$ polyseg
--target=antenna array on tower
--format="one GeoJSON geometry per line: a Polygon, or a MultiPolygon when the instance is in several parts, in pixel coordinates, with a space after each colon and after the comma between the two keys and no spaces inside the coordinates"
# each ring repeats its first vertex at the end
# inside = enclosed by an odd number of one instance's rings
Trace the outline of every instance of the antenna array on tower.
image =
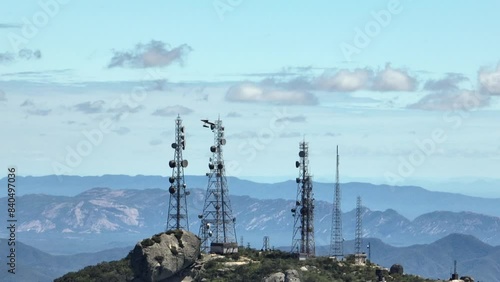
{"type": "Polygon", "coordinates": [[[299,145],[299,154],[300,160],[296,162],[296,166],[299,170],[299,176],[296,180],[297,184],[297,194],[295,206],[291,210],[294,217],[294,222],[292,244],[292,253],[299,253],[299,258],[303,259],[315,256],[314,225],[314,203],[312,178],[309,173],[308,147],[308,143],[302,141],[299,145]]]}
{"type": "Polygon", "coordinates": [[[175,121],[176,125],[175,134],[175,141],[171,146],[174,150],[174,159],[169,161],[169,167],[172,168],[172,175],[169,179],[170,185],[169,190],[170,196],[166,230],[177,229],[182,229],[189,230],[187,206],[186,196],[190,194],[186,190],[186,186],[184,176],[184,168],[188,166],[188,161],[183,159],[182,153],[185,148],[185,139],[184,126],[182,126],[182,119],[178,116],[175,121]]]}
{"type": "Polygon", "coordinates": [[[270,243],[270,237],[268,236],[264,236],[263,239],[263,244],[262,251],[269,251],[271,250],[270,243]]]}
{"type": "Polygon", "coordinates": [[[207,252],[223,254],[238,253],[238,247],[235,226],[235,217],[233,217],[231,207],[223,157],[223,147],[226,143],[224,136],[224,128],[220,119],[213,122],[206,120],[201,120],[204,122],[203,126],[210,129],[214,134],[214,144],[209,148],[212,155],[209,161],[208,183],[203,211],[199,216],[201,221],[199,235],[202,241],[201,246],[202,252],[207,252]]]}

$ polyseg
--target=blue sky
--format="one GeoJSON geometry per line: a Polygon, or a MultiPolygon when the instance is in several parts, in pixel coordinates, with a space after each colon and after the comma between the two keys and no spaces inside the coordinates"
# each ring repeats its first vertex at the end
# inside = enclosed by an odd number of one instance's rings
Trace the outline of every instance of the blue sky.
{"type": "Polygon", "coordinates": [[[188,145],[184,154],[191,163],[185,173],[203,175],[206,171],[212,132],[202,129],[200,118],[223,119],[228,141],[225,154],[229,175],[261,181],[278,181],[294,178],[299,141],[309,141],[311,172],[318,181],[334,181],[335,145],[340,147],[343,180],[398,184],[417,184],[423,181],[446,181],[466,177],[470,179],[497,179],[500,160],[500,133],[498,126],[500,104],[499,1],[365,1],[361,2],[339,1],[247,1],[243,0],[187,1],[44,1],[0,2],[0,120],[3,130],[0,153],[2,166],[16,165],[22,175],[64,174],[83,175],[119,174],[169,175],[168,161],[172,158],[174,119],[180,113],[186,126],[188,145]]]}

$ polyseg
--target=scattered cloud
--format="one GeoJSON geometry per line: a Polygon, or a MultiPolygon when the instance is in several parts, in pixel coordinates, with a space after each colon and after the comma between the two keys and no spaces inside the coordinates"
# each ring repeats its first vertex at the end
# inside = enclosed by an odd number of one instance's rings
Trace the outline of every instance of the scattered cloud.
{"type": "Polygon", "coordinates": [[[432,93],[424,97],[416,103],[408,105],[407,108],[414,109],[426,110],[431,111],[440,111],[463,110],[465,111],[472,110],[483,107],[489,105],[490,97],[475,91],[465,90],[460,90],[453,92],[442,92],[432,93]]]}
{"type": "Polygon", "coordinates": [[[40,50],[22,49],[16,54],[10,52],[0,53],[0,63],[11,63],[16,61],[17,60],[37,60],[41,58],[42,54],[40,50]]]}
{"type": "Polygon", "coordinates": [[[239,113],[235,112],[229,112],[226,116],[226,117],[230,118],[234,118],[241,117],[243,116],[239,113]]]}
{"type": "Polygon", "coordinates": [[[130,113],[136,113],[144,109],[144,106],[140,105],[133,107],[128,106],[130,105],[122,105],[122,106],[109,109],[108,112],[113,113],[121,114],[130,113]]]}
{"type": "Polygon", "coordinates": [[[26,112],[29,113],[27,114],[42,116],[46,116],[53,110],[49,109],[31,108],[29,110],[28,108],[26,112]]]}
{"type": "Polygon", "coordinates": [[[240,102],[263,103],[270,103],[290,105],[314,105],[318,103],[317,97],[310,92],[286,89],[277,85],[272,85],[268,82],[259,84],[250,82],[243,82],[235,85],[229,88],[224,99],[231,102],[240,102]]]}
{"type": "Polygon", "coordinates": [[[112,130],[113,132],[118,134],[119,135],[124,135],[128,134],[131,130],[129,128],[125,127],[120,127],[112,130]]]}
{"type": "Polygon", "coordinates": [[[40,50],[22,49],[21,49],[18,54],[18,57],[25,60],[30,60],[34,59],[37,60],[41,58],[42,56],[41,52],[40,50]]]}
{"type": "Polygon", "coordinates": [[[400,69],[391,68],[390,64],[387,64],[384,70],[377,73],[374,79],[372,90],[379,91],[413,91],[416,89],[417,83],[416,79],[409,75],[407,71],[400,69]]]}
{"type": "Polygon", "coordinates": [[[500,95],[500,65],[498,65],[497,69],[492,71],[484,68],[480,70],[478,76],[481,89],[481,91],[487,94],[494,95],[500,95]]]}
{"type": "Polygon", "coordinates": [[[285,82],[279,83],[273,80],[268,80],[270,85],[279,85],[287,89],[292,90],[300,90],[304,91],[313,90],[314,88],[309,78],[303,76],[299,76],[285,82]]]}
{"type": "Polygon", "coordinates": [[[185,44],[179,46],[171,49],[169,45],[159,41],[153,40],[146,44],[138,43],[133,50],[127,51],[113,51],[114,54],[109,63],[108,68],[120,67],[139,68],[160,67],[164,67],[176,62],[182,65],[184,61],[184,57],[193,49],[189,45],[185,44]]]}
{"type": "Polygon", "coordinates": [[[90,102],[90,101],[77,104],[72,107],[77,111],[87,114],[93,114],[100,113],[104,112],[104,106],[105,102],[102,100],[97,100],[99,101],[94,101],[90,102]]]}
{"type": "Polygon", "coordinates": [[[148,91],[162,91],[167,90],[167,80],[165,79],[160,79],[152,82],[152,85],[147,88],[148,91]]]}
{"type": "Polygon", "coordinates": [[[107,110],[108,113],[113,113],[112,119],[116,121],[120,120],[128,116],[129,114],[136,113],[144,109],[145,107],[141,105],[138,105],[134,107],[132,107],[128,105],[120,105],[122,106],[115,107],[107,110]]]}
{"type": "Polygon", "coordinates": [[[306,117],[302,115],[296,115],[298,116],[293,116],[280,118],[275,121],[277,122],[286,122],[301,123],[306,122],[306,117]]]}
{"type": "Polygon", "coordinates": [[[19,106],[25,108],[25,112],[30,115],[45,116],[46,116],[52,111],[51,109],[47,109],[37,106],[31,99],[27,99],[19,106]]]}
{"type": "Polygon", "coordinates": [[[363,90],[378,91],[384,92],[393,91],[415,91],[417,86],[417,80],[406,71],[401,69],[392,68],[388,63],[382,71],[374,71],[368,68],[358,68],[353,70],[341,69],[333,72],[328,70],[316,79],[314,85],[317,90],[321,90],[335,92],[351,92],[363,90]]]}
{"type": "Polygon", "coordinates": [[[366,69],[356,69],[352,71],[343,69],[338,71],[332,75],[332,74],[325,73],[317,79],[317,87],[322,90],[331,91],[349,92],[366,89],[370,87],[371,82],[373,78],[373,71],[366,69]]]}
{"type": "Polygon", "coordinates": [[[193,112],[193,110],[189,108],[179,105],[176,105],[172,106],[168,106],[163,108],[157,109],[154,113],[153,111],[152,115],[161,116],[174,116],[179,114],[180,115],[187,115],[193,112]]]}
{"type": "Polygon", "coordinates": [[[0,63],[9,63],[14,61],[15,59],[15,58],[14,54],[7,52],[3,53],[0,53],[0,63]]]}
{"type": "Polygon", "coordinates": [[[424,86],[424,90],[437,91],[446,91],[455,90],[459,89],[459,84],[464,81],[468,80],[463,74],[453,73],[449,73],[445,77],[441,79],[433,80],[432,79],[427,81],[424,86]]]}
{"type": "Polygon", "coordinates": [[[34,106],[34,102],[32,100],[29,99],[25,100],[21,105],[20,103],[20,107],[27,107],[34,106]]]}

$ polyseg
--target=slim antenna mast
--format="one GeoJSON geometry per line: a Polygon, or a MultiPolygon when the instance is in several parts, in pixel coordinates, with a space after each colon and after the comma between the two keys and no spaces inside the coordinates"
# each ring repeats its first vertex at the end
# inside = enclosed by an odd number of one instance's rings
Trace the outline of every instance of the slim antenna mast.
{"type": "Polygon", "coordinates": [[[355,253],[359,255],[359,254],[363,253],[361,252],[362,238],[362,208],[361,197],[359,196],[357,197],[356,214],[356,221],[355,242],[355,253]]]}
{"type": "Polygon", "coordinates": [[[332,228],[331,235],[330,252],[330,256],[334,257],[338,260],[341,260],[343,257],[343,246],[342,223],[341,198],[341,192],[339,178],[339,158],[338,147],[337,145],[336,166],[336,178],[334,195],[334,199],[332,211],[332,228]]]}

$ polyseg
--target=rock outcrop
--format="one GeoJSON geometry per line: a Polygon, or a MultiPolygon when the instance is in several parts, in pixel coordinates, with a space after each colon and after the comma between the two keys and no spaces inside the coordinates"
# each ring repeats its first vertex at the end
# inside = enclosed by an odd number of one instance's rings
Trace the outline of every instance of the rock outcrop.
{"type": "Polygon", "coordinates": [[[135,278],[134,281],[158,282],[163,281],[168,281],[167,279],[180,274],[186,268],[195,263],[200,254],[200,249],[201,241],[195,234],[182,230],[175,230],[157,234],[136,244],[134,249],[131,253],[131,263],[135,278]]]}
{"type": "Polygon", "coordinates": [[[299,274],[297,270],[293,269],[290,269],[285,271],[285,273],[281,272],[277,272],[270,275],[266,277],[261,281],[266,282],[300,282],[299,274]]]}

